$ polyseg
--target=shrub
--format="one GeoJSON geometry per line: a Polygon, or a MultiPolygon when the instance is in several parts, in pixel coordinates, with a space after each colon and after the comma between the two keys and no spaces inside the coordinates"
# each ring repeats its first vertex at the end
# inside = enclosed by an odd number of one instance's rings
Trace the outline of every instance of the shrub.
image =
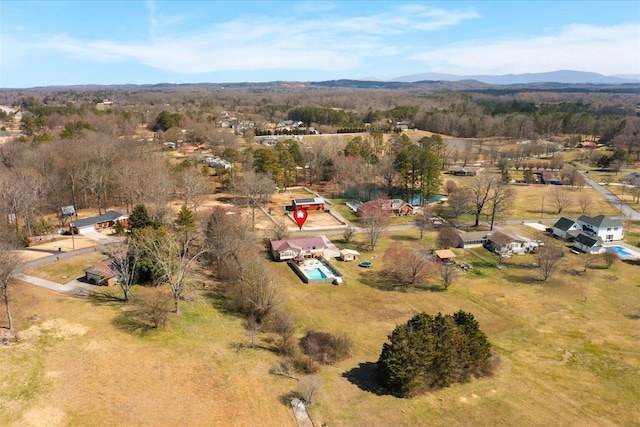
{"type": "Polygon", "coordinates": [[[133,302],[136,308],[131,313],[141,321],[156,329],[163,327],[167,323],[168,316],[173,307],[173,299],[171,293],[164,289],[152,288],[139,288],[133,296],[133,302]]]}
{"type": "Polygon", "coordinates": [[[323,332],[309,331],[300,341],[300,346],[303,353],[316,362],[323,364],[331,364],[343,360],[352,356],[352,343],[349,337],[345,334],[335,336],[329,333],[323,332]]]}

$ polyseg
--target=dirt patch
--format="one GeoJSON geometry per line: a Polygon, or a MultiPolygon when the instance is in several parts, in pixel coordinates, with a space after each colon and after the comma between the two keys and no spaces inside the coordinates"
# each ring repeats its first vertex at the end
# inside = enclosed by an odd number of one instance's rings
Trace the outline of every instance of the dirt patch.
{"type": "Polygon", "coordinates": [[[34,325],[25,330],[20,332],[20,339],[23,341],[32,342],[45,333],[49,333],[52,337],[61,339],[76,336],[82,336],[89,330],[84,326],[71,323],[64,319],[52,319],[46,321],[39,325],[34,325]]]}
{"type": "Polygon", "coordinates": [[[33,408],[24,413],[21,425],[31,427],[39,427],[43,426],[52,427],[60,426],[64,425],[65,416],[65,412],[56,407],[52,406],[44,406],[46,407],[33,408]]]}

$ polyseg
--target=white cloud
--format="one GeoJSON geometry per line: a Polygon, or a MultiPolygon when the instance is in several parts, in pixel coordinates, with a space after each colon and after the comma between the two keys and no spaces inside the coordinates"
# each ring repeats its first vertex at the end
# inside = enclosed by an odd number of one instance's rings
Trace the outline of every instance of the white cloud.
{"type": "MultiPolygon", "coordinates": [[[[24,48],[51,49],[74,58],[103,63],[107,62],[134,61],[165,71],[186,74],[236,70],[251,71],[265,69],[356,70],[366,57],[396,55],[402,50],[391,41],[394,36],[408,32],[432,30],[459,24],[463,20],[478,17],[472,10],[451,11],[423,6],[401,6],[388,13],[346,18],[331,16],[332,3],[321,3],[316,5],[327,12],[320,18],[310,13],[315,18],[246,17],[223,23],[215,24],[197,34],[169,34],[164,24],[166,17],[160,15],[153,0],[146,3],[150,36],[139,41],[128,43],[107,40],[85,41],[62,35],[51,37],[44,41],[28,44],[22,43],[24,48]],[[155,31],[162,23],[164,34],[160,35],[155,31]]],[[[310,8],[317,4],[312,2],[300,6],[310,8]]],[[[402,49],[406,49],[404,41],[402,49]]]]}
{"type": "Polygon", "coordinates": [[[636,74],[640,72],[640,24],[623,24],[615,26],[599,27],[588,25],[572,25],[564,27],[556,34],[549,34],[527,38],[493,41],[474,40],[411,55],[410,59],[421,61],[428,65],[429,71],[467,75],[472,74],[494,74],[542,72],[565,69],[597,72],[606,75],[625,73],[636,74]]]}

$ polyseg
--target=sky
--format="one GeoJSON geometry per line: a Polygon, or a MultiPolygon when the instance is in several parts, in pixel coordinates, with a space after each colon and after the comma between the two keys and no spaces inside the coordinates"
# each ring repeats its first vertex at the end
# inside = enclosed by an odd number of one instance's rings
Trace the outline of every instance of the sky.
{"type": "Polygon", "coordinates": [[[572,70],[594,72],[606,75],[640,75],[640,1],[414,1],[232,1],[55,1],[0,0],[0,88],[23,88],[52,85],[263,82],[274,81],[317,81],[337,79],[372,79],[386,80],[401,76],[432,72],[462,75],[497,75],[572,70]]]}

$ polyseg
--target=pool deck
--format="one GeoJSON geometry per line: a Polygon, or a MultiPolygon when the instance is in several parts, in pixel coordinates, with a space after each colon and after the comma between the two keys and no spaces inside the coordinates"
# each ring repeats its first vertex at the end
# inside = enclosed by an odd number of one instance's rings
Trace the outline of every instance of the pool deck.
{"type": "Polygon", "coordinates": [[[290,261],[289,264],[305,283],[331,283],[336,280],[344,283],[344,278],[341,273],[336,270],[329,262],[328,260],[314,259],[308,259],[299,264],[290,261]],[[327,277],[319,278],[312,278],[307,274],[307,270],[313,270],[315,269],[319,270],[327,277]]]}
{"type": "MultiPolygon", "coordinates": [[[[621,247],[632,255],[627,256],[618,254],[622,259],[640,259],[640,251],[635,247],[630,245],[623,242],[608,242],[602,246],[605,251],[607,247],[621,247]]],[[[615,252],[618,253],[618,251],[615,252]]]]}

